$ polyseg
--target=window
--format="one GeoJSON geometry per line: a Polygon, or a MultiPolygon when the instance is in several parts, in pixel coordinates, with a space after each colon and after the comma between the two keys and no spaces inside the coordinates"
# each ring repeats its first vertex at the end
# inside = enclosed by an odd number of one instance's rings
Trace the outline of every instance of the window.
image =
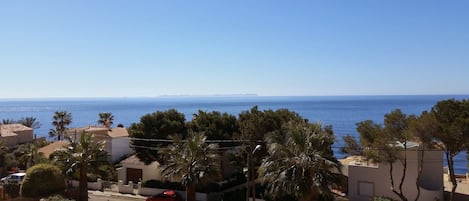
{"type": "Polygon", "coordinates": [[[359,181],[358,184],[358,195],[360,196],[373,197],[374,195],[374,183],[370,182],[359,181]]]}

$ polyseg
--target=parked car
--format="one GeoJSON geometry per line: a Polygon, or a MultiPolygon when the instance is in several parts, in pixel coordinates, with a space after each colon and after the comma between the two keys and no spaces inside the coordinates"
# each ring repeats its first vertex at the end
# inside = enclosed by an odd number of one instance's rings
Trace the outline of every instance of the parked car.
{"type": "Polygon", "coordinates": [[[146,201],[183,201],[182,197],[176,192],[172,190],[168,190],[161,193],[147,198],[146,201]]]}
{"type": "Polygon", "coordinates": [[[24,178],[26,174],[24,173],[14,173],[12,174],[11,174],[5,177],[1,178],[1,183],[10,183],[15,182],[20,184],[24,178]]]}

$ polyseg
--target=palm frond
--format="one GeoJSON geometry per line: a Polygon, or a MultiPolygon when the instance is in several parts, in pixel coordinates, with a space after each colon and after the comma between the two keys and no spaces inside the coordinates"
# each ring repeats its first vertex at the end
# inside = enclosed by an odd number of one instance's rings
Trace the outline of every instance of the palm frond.
{"type": "Polygon", "coordinates": [[[281,132],[275,133],[269,137],[268,151],[269,155],[265,158],[261,166],[261,170],[264,174],[265,179],[269,182],[270,194],[277,196],[281,196],[285,193],[291,194],[299,198],[303,197],[306,193],[317,192],[326,196],[330,194],[330,186],[335,182],[333,170],[340,170],[340,164],[336,158],[332,155],[331,146],[334,142],[333,133],[327,128],[323,128],[318,124],[309,124],[305,122],[290,122],[283,127],[281,132]]]}

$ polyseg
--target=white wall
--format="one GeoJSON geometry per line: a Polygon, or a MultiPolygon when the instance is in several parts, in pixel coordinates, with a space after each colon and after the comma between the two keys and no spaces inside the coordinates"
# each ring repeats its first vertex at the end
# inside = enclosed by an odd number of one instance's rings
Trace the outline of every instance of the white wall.
{"type": "MultiPolygon", "coordinates": [[[[378,167],[351,165],[348,168],[349,201],[369,201],[371,197],[366,195],[373,194],[370,196],[387,196],[399,200],[399,197],[391,191],[391,182],[389,174],[389,166],[382,162],[378,167]]],[[[430,198],[436,197],[442,200],[443,196],[443,155],[441,151],[426,151],[424,157],[425,161],[423,166],[422,183],[420,184],[421,194],[418,201],[426,201],[430,198]]],[[[404,195],[410,200],[414,200],[417,194],[416,180],[418,171],[419,156],[417,151],[408,151],[407,158],[407,169],[403,187],[404,195]]],[[[402,174],[402,166],[400,162],[396,162],[393,166],[394,170],[393,173],[395,189],[399,188],[400,179],[402,174]]]]}
{"type": "Polygon", "coordinates": [[[126,174],[127,174],[126,172],[126,168],[122,167],[116,169],[117,171],[118,182],[120,180],[121,180],[126,183],[127,183],[126,174]]]}
{"type": "Polygon", "coordinates": [[[153,180],[151,179],[158,180],[162,180],[160,166],[158,162],[154,162],[148,165],[134,164],[122,164],[123,166],[117,169],[118,175],[118,180],[122,180],[125,184],[127,181],[126,177],[127,173],[126,172],[127,168],[140,169],[142,169],[142,181],[153,180]]]}
{"type": "Polygon", "coordinates": [[[154,162],[149,165],[147,165],[143,167],[142,180],[143,181],[154,179],[155,180],[162,180],[161,172],[160,168],[160,164],[158,162],[154,162]]]}
{"type": "Polygon", "coordinates": [[[111,146],[110,148],[112,149],[111,158],[112,161],[115,162],[120,159],[124,156],[128,155],[132,153],[133,153],[133,149],[130,148],[130,138],[128,137],[121,137],[117,138],[112,138],[111,141],[111,146]]]}

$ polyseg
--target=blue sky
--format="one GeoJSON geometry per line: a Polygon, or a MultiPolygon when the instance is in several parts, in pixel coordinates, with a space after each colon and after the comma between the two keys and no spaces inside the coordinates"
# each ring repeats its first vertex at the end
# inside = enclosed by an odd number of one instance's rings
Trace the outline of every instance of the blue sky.
{"type": "Polygon", "coordinates": [[[395,0],[385,1],[277,1],[273,0],[201,1],[158,0],[138,1],[101,0],[94,1],[0,1],[0,83],[2,87],[0,98],[73,97],[132,97],[170,95],[256,94],[266,96],[344,95],[465,94],[469,94],[469,1],[399,1],[395,0]]]}

